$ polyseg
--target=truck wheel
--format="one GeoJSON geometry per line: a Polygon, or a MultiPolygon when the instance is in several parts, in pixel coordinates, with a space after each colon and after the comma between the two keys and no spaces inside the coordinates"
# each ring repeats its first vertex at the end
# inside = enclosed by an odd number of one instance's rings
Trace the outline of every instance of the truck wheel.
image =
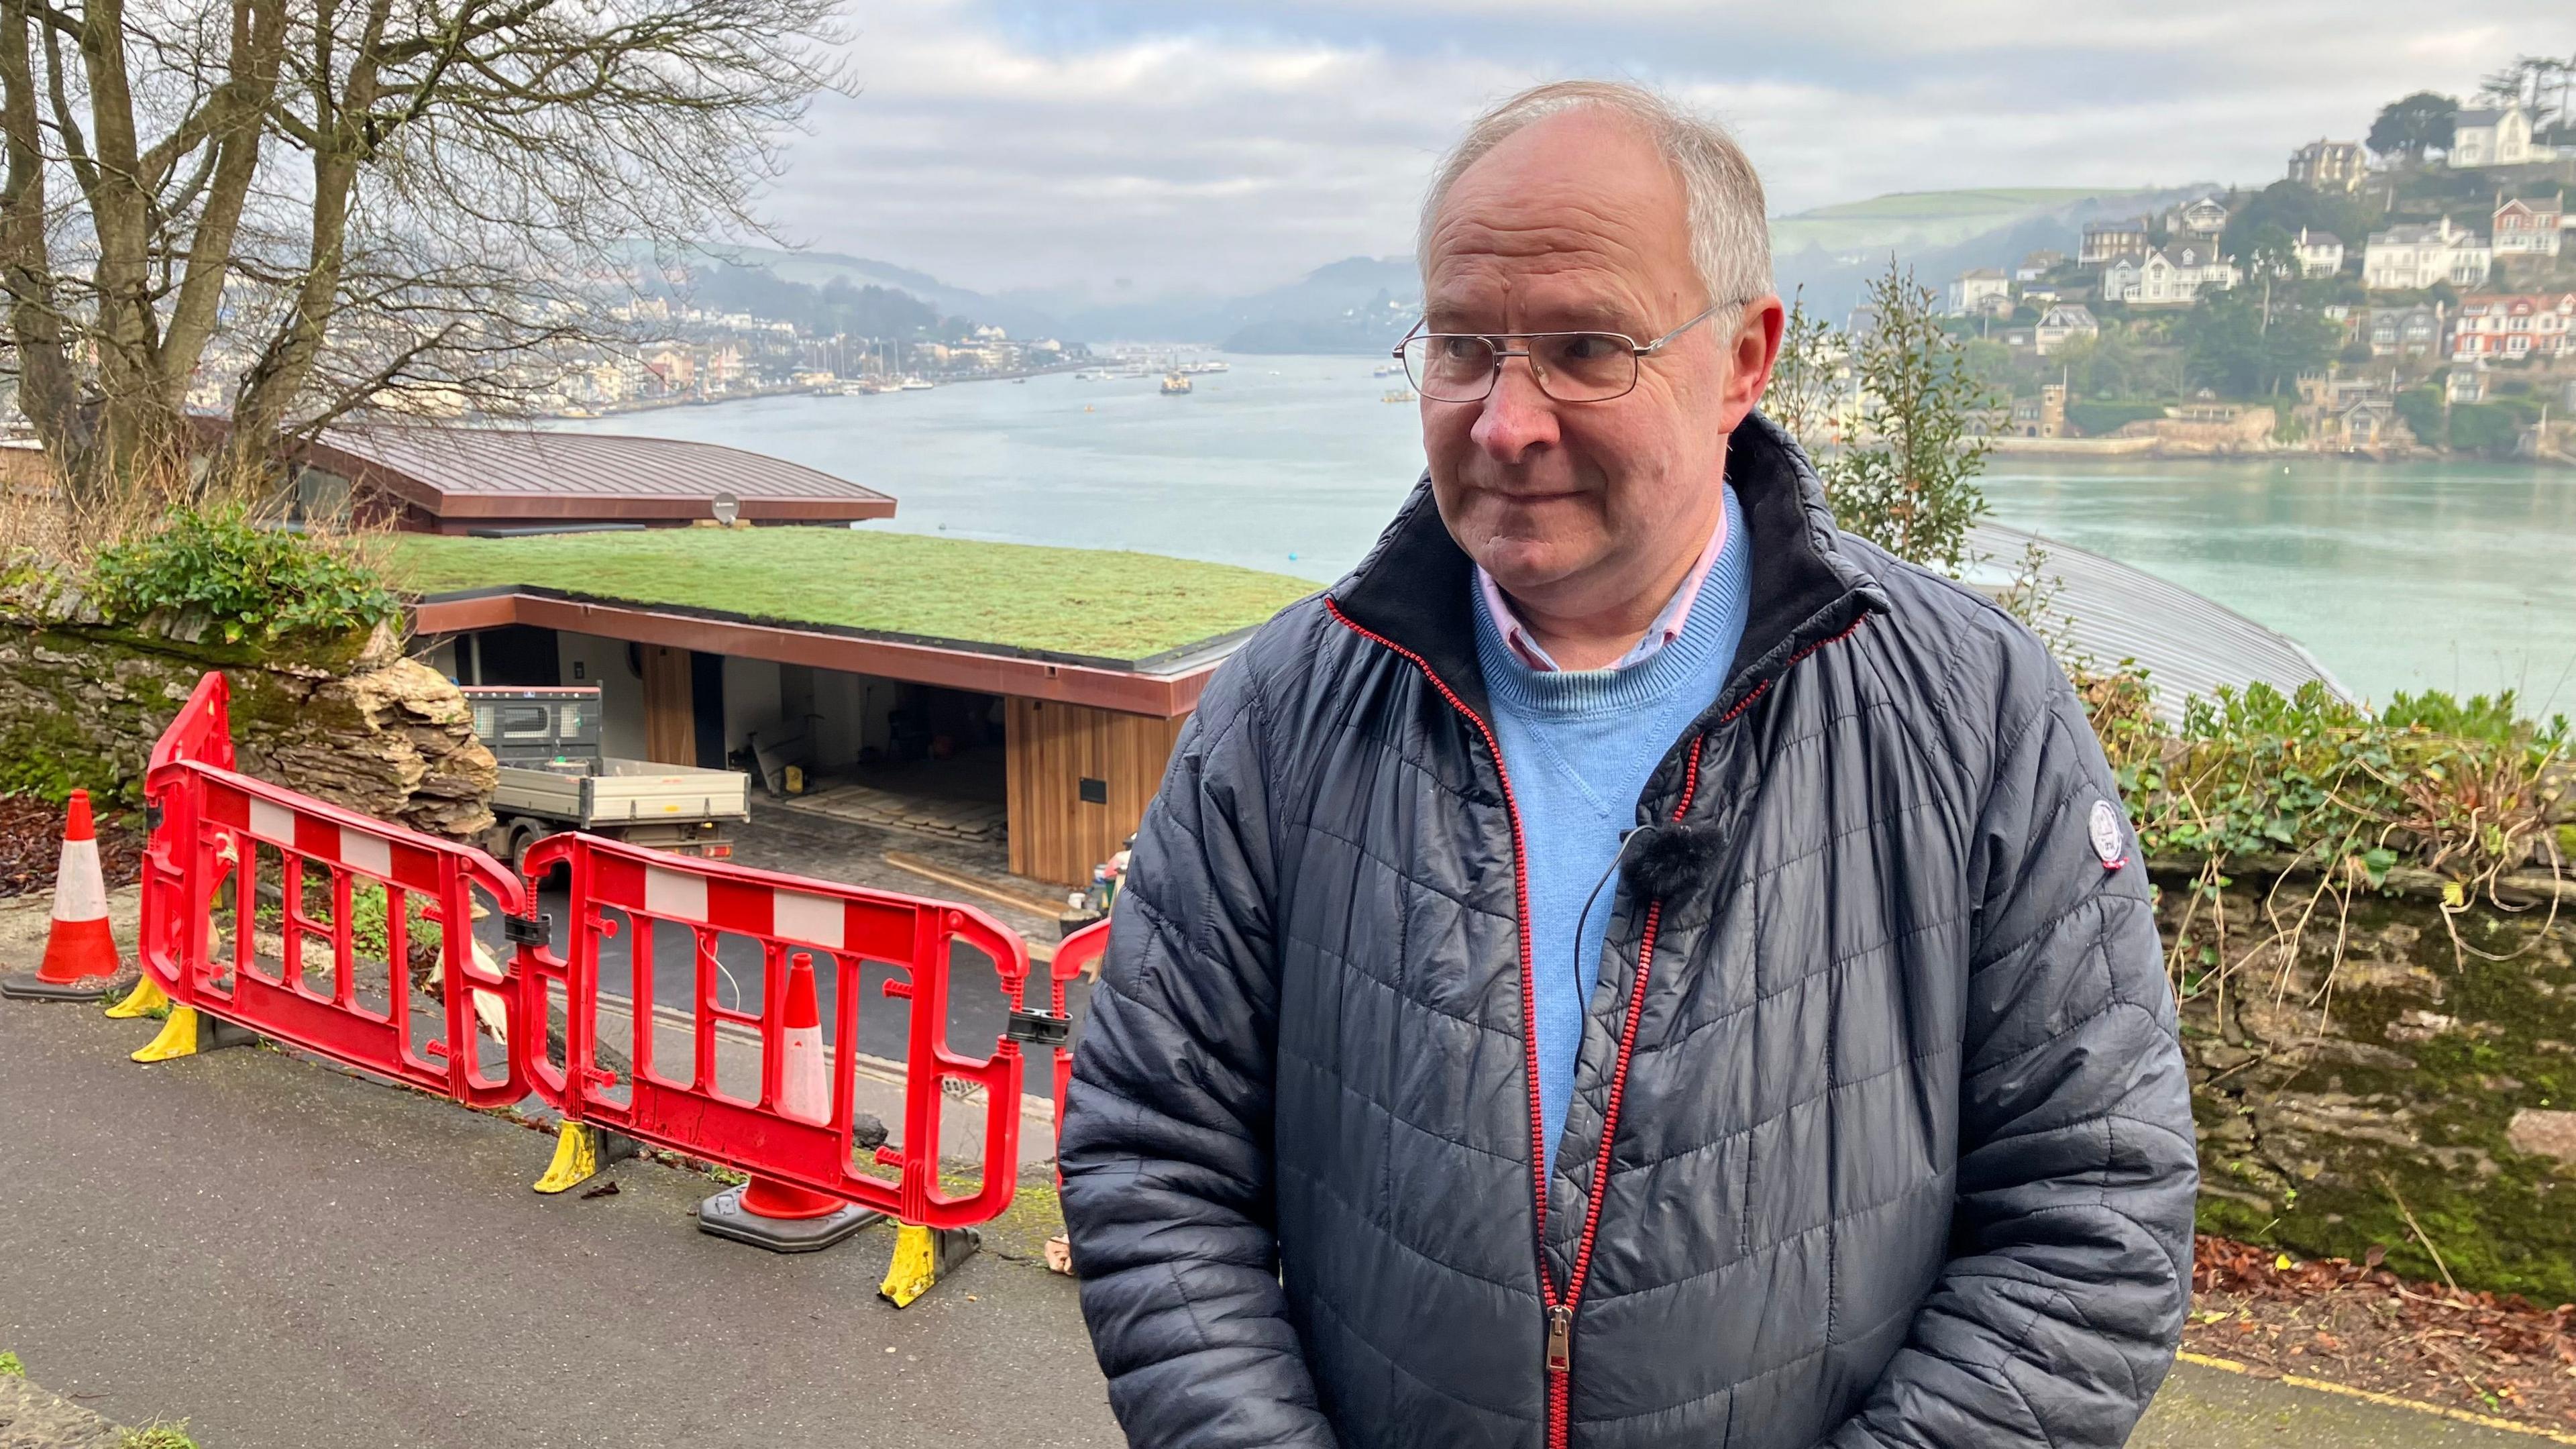
{"type": "MultiPolygon", "coordinates": [[[[518,847],[514,857],[519,863],[519,871],[523,878],[529,874],[524,864],[528,849],[555,832],[540,822],[526,820],[523,824],[526,831],[525,838],[518,847]]],[[[570,871],[567,864],[558,862],[531,883],[540,890],[569,887],[570,871]]]]}

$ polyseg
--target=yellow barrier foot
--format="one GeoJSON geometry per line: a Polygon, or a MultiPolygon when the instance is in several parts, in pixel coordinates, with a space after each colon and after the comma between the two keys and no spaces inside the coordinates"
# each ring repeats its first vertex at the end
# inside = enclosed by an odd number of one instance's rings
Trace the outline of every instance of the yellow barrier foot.
{"type": "Polygon", "coordinates": [[[227,1048],[254,1045],[260,1040],[256,1033],[191,1008],[174,1006],[156,1038],[149,1044],[131,1055],[131,1060],[145,1064],[167,1061],[227,1048]]]}
{"type": "Polygon", "coordinates": [[[937,1229],[901,1223],[893,1258],[879,1295],[898,1308],[907,1307],[927,1292],[940,1277],[946,1275],[980,1248],[981,1236],[974,1228],[937,1229]]]}
{"type": "Polygon", "coordinates": [[[606,1167],[638,1155],[639,1146],[633,1139],[604,1131],[584,1123],[566,1121],[561,1124],[555,1153],[547,1171],[532,1185],[535,1192],[556,1195],[582,1183],[606,1167]]]}
{"type": "Polygon", "coordinates": [[[124,999],[108,1007],[105,1016],[118,1019],[131,1019],[163,1013],[171,1009],[173,1005],[168,997],[149,975],[145,975],[124,999]]]}

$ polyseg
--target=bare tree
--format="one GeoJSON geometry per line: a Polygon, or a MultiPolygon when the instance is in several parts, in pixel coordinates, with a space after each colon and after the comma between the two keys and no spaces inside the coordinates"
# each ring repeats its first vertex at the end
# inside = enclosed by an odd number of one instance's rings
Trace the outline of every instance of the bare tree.
{"type": "Polygon", "coordinates": [[[659,245],[756,230],[749,203],[775,169],[777,140],[832,81],[833,0],[0,0],[0,131],[8,161],[0,205],[0,265],[19,400],[79,505],[154,486],[182,493],[265,478],[281,440],[362,408],[499,405],[542,384],[564,347],[601,334],[605,301],[659,245]],[[191,466],[190,394],[210,395],[233,419],[209,467],[191,466]]]}

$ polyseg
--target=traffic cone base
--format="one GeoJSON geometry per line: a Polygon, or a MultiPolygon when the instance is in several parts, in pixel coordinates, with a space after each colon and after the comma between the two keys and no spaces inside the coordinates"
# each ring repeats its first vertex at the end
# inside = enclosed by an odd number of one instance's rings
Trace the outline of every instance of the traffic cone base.
{"type": "Polygon", "coordinates": [[[900,1310],[917,1300],[937,1282],[980,1249],[981,1235],[975,1228],[937,1229],[907,1223],[900,1226],[896,1249],[878,1294],[900,1310]]]}
{"type": "Polygon", "coordinates": [[[75,1002],[95,1002],[106,996],[114,983],[109,977],[94,977],[65,982],[47,980],[39,974],[25,973],[0,979],[0,996],[12,999],[75,1002]]]}
{"type": "MultiPolygon", "coordinates": [[[[745,1202],[754,1185],[746,1184],[728,1188],[702,1201],[697,1214],[701,1232],[781,1253],[811,1252],[834,1246],[885,1217],[877,1210],[811,1193],[834,1206],[818,1217],[782,1217],[752,1210],[745,1202]]],[[[804,1192],[781,1184],[767,1184],[773,1191],[804,1192]]]]}

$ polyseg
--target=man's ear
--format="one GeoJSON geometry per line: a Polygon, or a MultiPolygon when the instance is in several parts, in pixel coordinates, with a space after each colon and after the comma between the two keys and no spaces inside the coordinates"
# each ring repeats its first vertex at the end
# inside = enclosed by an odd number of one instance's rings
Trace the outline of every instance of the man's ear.
{"type": "Polygon", "coordinates": [[[1733,339],[1728,344],[1728,371],[1722,395],[1722,415],[1726,431],[1733,432],[1762,399],[1777,360],[1785,324],[1785,310],[1780,298],[1774,293],[1743,304],[1733,339]]]}

